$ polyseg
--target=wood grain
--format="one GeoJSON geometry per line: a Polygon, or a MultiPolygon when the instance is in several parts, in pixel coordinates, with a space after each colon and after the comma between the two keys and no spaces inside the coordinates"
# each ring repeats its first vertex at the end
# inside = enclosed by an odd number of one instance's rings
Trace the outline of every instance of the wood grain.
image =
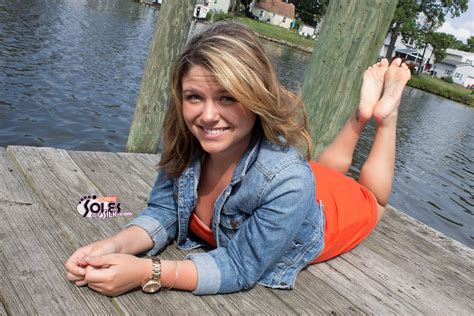
{"type": "MultiPolygon", "coordinates": [[[[299,274],[294,291],[273,290],[258,285],[249,291],[227,295],[195,296],[185,291],[164,291],[150,296],[136,290],[112,299],[98,294],[86,287],[79,288],[65,280],[64,263],[74,250],[97,239],[107,237],[118,231],[131,217],[113,218],[102,220],[84,218],[74,209],[83,195],[117,195],[127,212],[137,215],[145,205],[147,197],[156,177],[155,166],[159,156],[127,153],[77,152],[48,148],[11,146],[0,151],[0,229],[0,313],[9,314],[157,314],[185,314],[204,313],[212,315],[220,314],[327,314],[474,314],[472,301],[473,289],[474,251],[432,229],[395,209],[391,209],[368,239],[350,252],[327,262],[308,267],[299,274]]],[[[162,253],[163,258],[181,259],[187,254],[171,245],[162,253]]]]}

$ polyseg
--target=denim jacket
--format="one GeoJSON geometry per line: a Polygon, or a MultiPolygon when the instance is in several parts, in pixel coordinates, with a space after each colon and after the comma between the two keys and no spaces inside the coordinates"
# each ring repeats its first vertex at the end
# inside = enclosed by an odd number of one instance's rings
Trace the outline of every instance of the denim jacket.
{"type": "MultiPolygon", "coordinates": [[[[272,143],[256,132],[251,141],[248,149],[235,168],[231,181],[215,202],[212,221],[212,228],[218,247],[205,253],[190,253],[186,258],[192,260],[197,268],[198,278],[197,288],[193,293],[198,295],[235,292],[253,287],[256,283],[273,288],[292,289],[298,272],[321,252],[323,247],[324,215],[316,200],[315,193],[315,180],[308,162],[297,153],[296,149],[292,147],[285,149],[272,143]]],[[[178,179],[169,177],[163,171],[159,171],[155,184],[150,194],[148,205],[139,215],[125,226],[137,225],[146,230],[154,242],[154,246],[145,254],[154,255],[162,251],[169,244],[176,240],[178,248],[187,250],[203,246],[204,242],[190,234],[188,229],[190,216],[196,205],[198,181],[200,177],[201,162],[197,158],[178,179]]]]}

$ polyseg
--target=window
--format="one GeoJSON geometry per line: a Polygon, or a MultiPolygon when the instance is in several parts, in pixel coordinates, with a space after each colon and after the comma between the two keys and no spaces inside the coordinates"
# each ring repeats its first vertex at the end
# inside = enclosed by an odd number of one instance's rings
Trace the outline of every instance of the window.
{"type": "Polygon", "coordinates": [[[461,74],[457,72],[455,74],[455,78],[460,78],[461,76],[461,74]]]}
{"type": "Polygon", "coordinates": [[[261,10],[259,16],[262,17],[263,16],[263,12],[265,11],[261,10]]]}
{"type": "Polygon", "coordinates": [[[283,17],[282,23],[285,23],[286,21],[286,17],[283,17]]]}

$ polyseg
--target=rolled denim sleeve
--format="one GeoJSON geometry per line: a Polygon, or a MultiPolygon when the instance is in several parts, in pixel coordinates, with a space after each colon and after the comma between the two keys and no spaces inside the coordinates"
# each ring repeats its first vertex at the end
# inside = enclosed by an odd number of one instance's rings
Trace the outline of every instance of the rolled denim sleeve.
{"type": "Polygon", "coordinates": [[[258,209],[244,222],[226,247],[220,247],[206,253],[191,254],[186,257],[192,260],[196,266],[198,274],[198,280],[197,289],[192,293],[198,295],[235,292],[253,287],[260,279],[265,271],[278,261],[283,255],[296,235],[313,203],[315,203],[315,186],[313,174],[309,166],[303,162],[297,162],[280,169],[267,184],[262,193],[258,209]]]}
{"type": "Polygon", "coordinates": [[[124,226],[126,228],[135,225],[144,229],[150,236],[154,243],[153,247],[144,254],[148,255],[155,255],[164,249],[167,245],[171,243],[176,239],[177,229],[177,204],[173,195],[173,179],[167,176],[165,172],[161,170],[158,173],[157,178],[150,194],[147,206],[139,215],[124,226]]]}

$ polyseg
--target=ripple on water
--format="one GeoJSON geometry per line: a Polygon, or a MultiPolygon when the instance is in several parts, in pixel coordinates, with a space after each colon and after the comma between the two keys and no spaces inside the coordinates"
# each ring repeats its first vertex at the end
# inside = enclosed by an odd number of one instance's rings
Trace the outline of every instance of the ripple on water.
{"type": "MultiPolygon", "coordinates": [[[[57,147],[74,150],[124,151],[147,55],[158,11],[132,2],[107,0],[99,1],[68,0],[60,1],[32,0],[25,6],[19,1],[10,2],[0,10],[0,111],[0,148],[10,144],[57,147]]],[[[473,209],[474,173],[474,132],[472,126],[474,119],[474,109],[418,90],[407,88],[404,93],[399,119],[395,176],[390,204],[467,245],[474,247],[473,209]]],[[[264,41],[264,46],[271,58],[284,85],[293,91],[298,91],[311,55],[264,41]]],[[[371,122],[362,136],[354,156],[354,165],[350,170],[350,175],[357,176],[370,148],[374,133],[374,126],[371,122]]]]}

